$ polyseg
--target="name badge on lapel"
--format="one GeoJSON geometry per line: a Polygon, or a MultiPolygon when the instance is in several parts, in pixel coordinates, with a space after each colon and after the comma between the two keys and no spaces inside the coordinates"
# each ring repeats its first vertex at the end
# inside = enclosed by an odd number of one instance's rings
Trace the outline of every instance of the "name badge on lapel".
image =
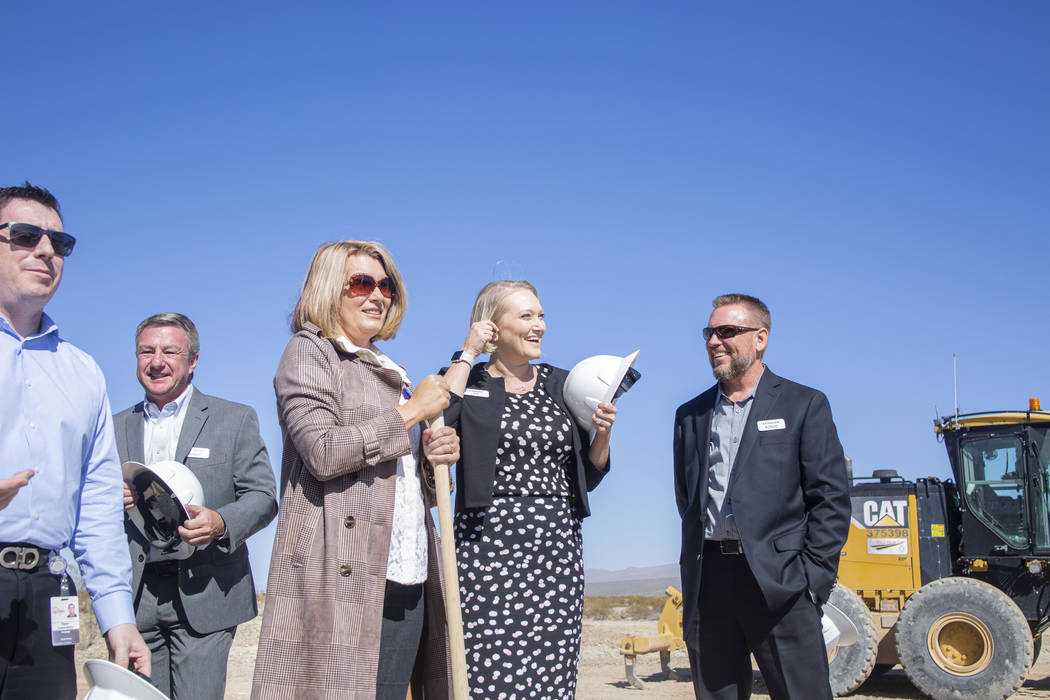
{"type": "Polygon", "coordinates": [[[763,432],[777,430],[782,430],[786,428],[786,425],[784,419],[780,418],[779,419],[775,419],[759,421],[756,424],[758,431],[763,432]]]}
{"type": "Polygon", "coordinates": [[[210,448],[202,447],[192,447],[187,456],[189,458],[194,458],[205,459],[209,458],[210,454],[210,448]]]}
{"type": "Polygon", "coordinates": [[[478,397],[485,398],[489,397],[489,391],[487,390],[472,388],[467,388],[464,393],[465,396],[473,396],[478,397]]]}

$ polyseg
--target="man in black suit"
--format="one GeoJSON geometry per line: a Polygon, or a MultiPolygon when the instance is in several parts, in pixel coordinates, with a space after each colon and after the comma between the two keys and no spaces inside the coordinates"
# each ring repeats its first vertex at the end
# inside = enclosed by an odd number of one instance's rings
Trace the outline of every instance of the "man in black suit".
{"type": "Polygon", "coordinates": [[[677,505],[682,519],[681,571],[684,603],[683,629],[698,699],[749,698],[752,678],[750,654],[754,653],[772,698],[831,699],[820,607],[829,597],[835,580],[840,552],[848,536],[850,505],[844,456],[826,397],[820,392],[776,376],[761,361],[770,334],[770,315],[766,305],[754,297],[734,293],[713,299],[714,310],[703,333],[717,384],[677,409],[674,430],[674,473],[677,505]]]}

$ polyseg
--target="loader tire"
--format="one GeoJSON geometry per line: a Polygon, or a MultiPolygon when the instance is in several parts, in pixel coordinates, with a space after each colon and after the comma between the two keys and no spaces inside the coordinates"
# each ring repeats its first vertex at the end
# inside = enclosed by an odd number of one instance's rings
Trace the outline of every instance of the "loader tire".
{"type": "Polygon", "coordinates": [[[870,611],[862,599],[855,592],[836,582],[828,601],[846,614],[858,629],[858,640],[853,644],[835,649],[829,661],[829,678],[832,691],[835,696],[847,695],[860,687],[868,678],[874,666],[878,651],[878,641],[877,632],[870,611]]]}
{"type": "Polygon", "coordinates": [[[896,644],[901,666],[907,676],[917,688],[936,700],[1001,700],[1012,694],[1025,680],[1033,661],[1033,644],[1029,625],[1017,605],[1002,591],[980,580],[958,577],[950,577],[930,582],[907,600],[896,625],[896,644]]]}

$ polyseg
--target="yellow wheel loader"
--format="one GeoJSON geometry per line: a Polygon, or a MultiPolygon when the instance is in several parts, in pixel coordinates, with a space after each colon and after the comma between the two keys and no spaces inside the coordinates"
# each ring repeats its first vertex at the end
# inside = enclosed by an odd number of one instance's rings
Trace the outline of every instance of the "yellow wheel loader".
{"type": "Polygon", "coordinates": [[[963,698],[970,700],[1006,698],[1023,683],[1038,653],[1042,633],[1050,624],[1050,589],[1047,585],[1050,557],[1050,413],[1039,410],[1038,400],[1032,400],[1029,411],[978,413],[948,417],[935,421],[935,433],[945,443],[954,480],[931,478],[904,481],[893,470],[877,470],[870,479],[855,479],[851,489],[852,515],[849,537],[839,563],[838,582],[830,601],[849,615],[858,629],[858,642],[839,649],[830,662],[831,687],[837,696],[855,691],[869,676],[899,665],[917,688],[934,699],[963,698]]]}

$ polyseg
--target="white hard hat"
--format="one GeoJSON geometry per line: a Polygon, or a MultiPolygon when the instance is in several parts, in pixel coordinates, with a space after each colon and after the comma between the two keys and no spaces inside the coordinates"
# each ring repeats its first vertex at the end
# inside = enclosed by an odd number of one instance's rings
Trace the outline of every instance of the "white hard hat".
{"type": "Polygon", "coordinates": [[[826,602],[822,607],[823,614],[822,619],[822,628],[825,645],[828,653],[840,646],[848,646],[854,644],[858,638],[858,631],[855,625],[849,617],[834,605],[826,602]]]}
{"type": "Polygon", "coordinates": [[[84,670],[88,678],[90,688],[84,700],[169,700],[167,696],[148,682],[144,677],[108,661],[99,659],[89,659],[84,664],[84,670]]]}
{"type": "Polygon", "coordinates": [[[625,357],[620,357],[609,355],[598,355],[583,360],[575,365],[569,374],[563,389],[563,397],[568,408],[579,425],[588,430],[592,429],[592,418],[598,404],[602,402],[613,403],[637,381],[641,374],[632,367],[639,354],[639,350],[625,357]]]}
{"type": "Polygon", "coordinates": [[[163,559],[181,560],[190,557],[196,548],[181,539],[177,531],[178,527],[191,518],[186,505],[205,506],[202,486],[191,470],[179,462],[163,461],[148,466],[137,462],[130,461],[123,464],[123,479],[133,484],[139,496],[136,506],[128,511],[130,519],[157,550],[163,559]]]}

